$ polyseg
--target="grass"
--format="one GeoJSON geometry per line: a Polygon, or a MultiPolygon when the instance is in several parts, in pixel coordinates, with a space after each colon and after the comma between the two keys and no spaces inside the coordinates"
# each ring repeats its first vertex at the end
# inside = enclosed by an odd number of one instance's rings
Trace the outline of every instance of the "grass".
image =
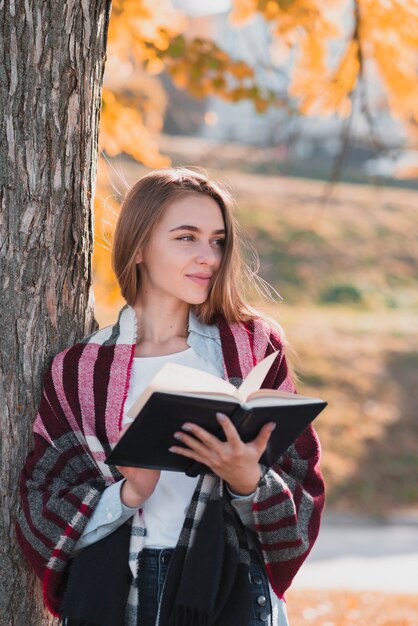
{"type": "Polygon", "coordinates": [[[299,391],[308,395],[318,395],[327,399],[329,406],[315,424],[323,447],[322,465],[327,485],[327,505],[333,509],[354,511],[380,517],[403,508],[416,507],[418,502],[418,451],[416,444],[418,433],[416,414],[418,395],[416,384],[418,369],[416,358],[418,338],[407,332],[399,333],[399,329],[413,327],[415,317],[412,313],[407,316],[396,311],[374,312],[354,312],[348,309],[310,308],[281,305],[271,311],[284,327],[293,350],[290,357],[300,378],[299,391]]]}

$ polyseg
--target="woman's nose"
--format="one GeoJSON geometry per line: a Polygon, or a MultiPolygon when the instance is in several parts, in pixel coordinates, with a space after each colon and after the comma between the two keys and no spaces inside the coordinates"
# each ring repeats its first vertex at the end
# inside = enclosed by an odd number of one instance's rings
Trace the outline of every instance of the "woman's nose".
{"type": "Polygon", "coordinates": [[[196,260],[200,263],[213,264],[218,261],[217,252],[210,244],[203,244],[198,251],[196,260]]]}

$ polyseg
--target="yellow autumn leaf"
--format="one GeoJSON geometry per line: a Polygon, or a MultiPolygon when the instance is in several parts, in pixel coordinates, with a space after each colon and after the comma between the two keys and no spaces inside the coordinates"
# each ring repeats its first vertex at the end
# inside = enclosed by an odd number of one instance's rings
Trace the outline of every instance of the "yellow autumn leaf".
{"type": "Polygon", "coordinates": [[[254,70],[244,62],[235,62],[230,68],[230,72],[234,77],[238,79],[253,78],[254,76],[254,70]]]}
{"type": "Polygon", "coordinates": [[[165,66],[162,60],[158,58],[151,58],[146,64],[146,68],[147,72],[153,75],[155,75],[159,74],[164,71],[165,66]]]}
{"type": "Polygon", "coordinates": [[[258,4],[257,0],[233,0],[233,7],[229,17],[230,20],[233,25],[240,25],[244,23],[249,21],[256,13],[258,4]]]}
{"type": "Polygon", "coordinates": [[[254,104],[255,108],[258,113],[262,113],[266,111],[267,110],[269,106],[269,102],[267,100],[260,98],[256,98],[254,104]]]}

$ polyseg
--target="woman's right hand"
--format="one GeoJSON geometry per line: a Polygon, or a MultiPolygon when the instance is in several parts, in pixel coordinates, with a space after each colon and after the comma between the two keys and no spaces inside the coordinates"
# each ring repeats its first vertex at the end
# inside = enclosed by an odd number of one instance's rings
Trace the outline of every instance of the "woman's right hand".
{"type": "MultiPolygon", "coordinates": [[[[160,477],[161,470],[121,466],[117,466],[117,469],[125,476],[126,480],[122,486],[121,493],[121,501],[127,506],[133,508],[139,508],[153,493],[160,477]]],[[[130,425],[129,424],[121,430],[121,437],[130,425]]]]}

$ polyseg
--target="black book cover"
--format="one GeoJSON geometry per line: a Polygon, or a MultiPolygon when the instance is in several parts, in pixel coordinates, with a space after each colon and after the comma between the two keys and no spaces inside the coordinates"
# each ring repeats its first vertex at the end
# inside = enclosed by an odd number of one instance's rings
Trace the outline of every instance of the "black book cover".
{"type": "Polygon", "coordinates": [[[106,459],[107,464],[114,465],[149,468],[184,472],[192,477],[210,469],[205,466],[169,451],[169,447],[184,445],[172,435],[181,428],[186,421],[196,423],[221,439],[226,440],[223,431],[215,416],[216,412],[224,413],[231,418],[244,442],[248,442],[255,438],[264,424],[271,421],[276,422],[276,427],[271,436],[266,450],[259,461],[270,467],[287,449],[303,431],[326,406],[326,402],[321,401],[304,404],[296,398],[283,406],[265,406],[253,408],[248,410],[232,401],[154,392],[137,417],[106,459]]]}

